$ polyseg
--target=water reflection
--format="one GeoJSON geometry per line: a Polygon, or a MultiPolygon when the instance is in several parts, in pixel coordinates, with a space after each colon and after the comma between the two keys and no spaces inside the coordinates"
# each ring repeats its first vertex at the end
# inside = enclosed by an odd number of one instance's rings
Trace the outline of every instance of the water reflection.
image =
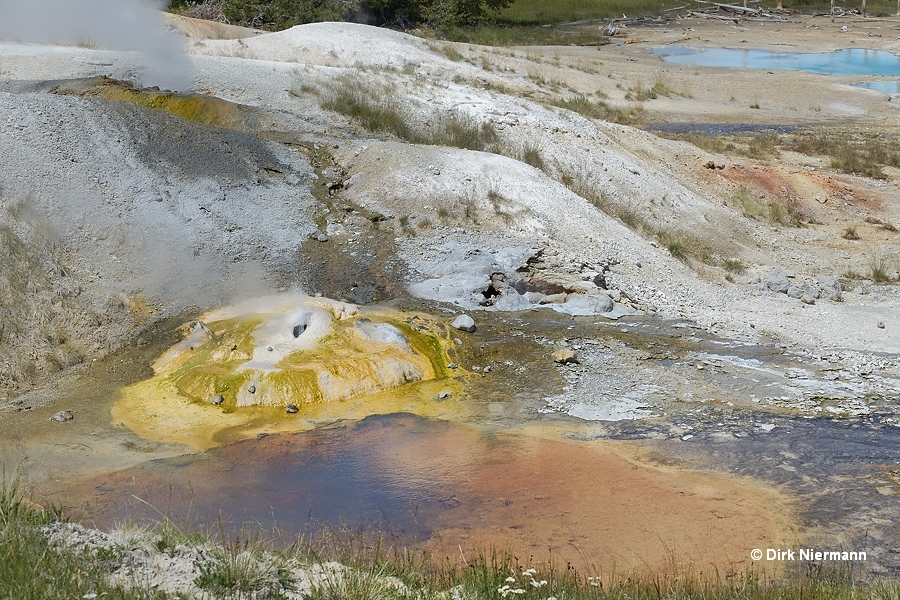
{"type": "Polygon", "coordinates": [[[375,417],[300,434],[270,436],[233,443],[195,455],[152,461],[141,466],[84,480],[51,494],[49,499],[79,508],[99,526],[108,527],[128,519],[151,523],[164,514],[179,524],[219,531],[220,523],[229,535],[244,524],[261,527],[289,543],[298,534],[343,526],[377,528],[406,542],[422,542],[439,557],[457,558],[490,547],[522,549],[539,559],[551,553],[557,560],[588,561],[588,565],[667,565],[674,555],[696,564],[730,564],[744,560],[747,543],[783,543],[790,512],[783,498],[759,486],[735,483],[705,474],[671,472],[627,459],[598,442],[564,440],[536,428],[530,435],[481,429],[401,414],[375,417]]]}

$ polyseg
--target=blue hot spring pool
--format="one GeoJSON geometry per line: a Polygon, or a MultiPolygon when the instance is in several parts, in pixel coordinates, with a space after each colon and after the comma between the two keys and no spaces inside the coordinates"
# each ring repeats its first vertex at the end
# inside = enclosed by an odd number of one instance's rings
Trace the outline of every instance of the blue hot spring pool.
{"type": "Polygon", "coordinates": [[[797,70],[820,74],[839,75],[864,75],[900,77],[900,57],[885,51],[858,48],[846,49],[830,52],[815,53],[775,52],[765,50],[749,49],[696,48],[677,45],[653,49],[665,62],[680,64],[712,67],[745,68],[773,70],[797,70]]]}

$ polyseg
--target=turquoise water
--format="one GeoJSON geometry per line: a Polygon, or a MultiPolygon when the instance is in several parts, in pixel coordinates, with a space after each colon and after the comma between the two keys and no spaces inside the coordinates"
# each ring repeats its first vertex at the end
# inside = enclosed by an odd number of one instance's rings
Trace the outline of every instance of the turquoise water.
{"type": "Polygon", "coordinates": [[[900,58],[890,52],[856,48],[820,53],[800,53],[788,52],[782,53],[752,49],[693,48],[678,45],[653,50],[667,63],[714,67],[745,68],[772,70],[798,70],[821,74],[838,75],[863,75],[900,76],[900,58]]]}
{"type": "Polygon", "coordinates": [[[900,81],[894,80],[887,81],[871,81],[854,84],[854,87],[858,87],[883,92],[887,94],[900,94],[900,81]]]}

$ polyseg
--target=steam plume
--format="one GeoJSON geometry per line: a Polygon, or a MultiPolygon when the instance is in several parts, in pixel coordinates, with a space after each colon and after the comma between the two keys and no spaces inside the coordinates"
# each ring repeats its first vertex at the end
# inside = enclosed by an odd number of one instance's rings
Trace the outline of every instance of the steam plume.
{"type": "Polygon", "coordinates": [[[86,45],[115,50],[138,51],[144,58],[144,71],[139,84],[178,91],[186,91],[192,87],[192,64],[184,52],[178,37],[167,30],[159,12],[162,6],[159,0],[0,0],[0,39],[36,43],[86,45]]]}

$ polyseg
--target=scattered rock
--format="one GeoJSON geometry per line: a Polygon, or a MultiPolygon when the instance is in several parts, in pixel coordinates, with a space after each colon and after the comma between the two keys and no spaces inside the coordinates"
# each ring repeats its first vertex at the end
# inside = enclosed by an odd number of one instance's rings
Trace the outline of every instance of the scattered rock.
{"type": "Polygon", "coordinates": [[[212,404],[217,406],[221,405],[224,401],[224,396],[220,394],[212,397],[210,401],[212,404]]]}
{"type": "Polygon", "coordinates": [[[578,364],[578,360],[574,351],[570,349],[563,349],[553,352],[551,356],[556,364],[578,364]]]}
{"type": "Polygon", "coordinates": [[[821,290],[821,295],[832,301],[840,302],[842,299],[840,284],[838,278],[833,276],[822,274],[817,274],[815,277],[816,286],[821,290]]]}
{"type": "Polygon", "coordinates": [[[254,385],[250,385],[248,388],[248,392],[251,394],[255,394],[256,392],[256,386],[254,385]]]}
{"type": "Polygon", "coordinates": [[[885,329],[885,324],[882,320],[877,323],[877,327],[880,329],[885,329]]]}
{"type": "Polygon", "coordinates": [[[815,299],[811,296],[807,294],[805,294],[800,297],[800,301],[804,304],[809,305],[814,305],[815,303],[815,299]]]}
{"type": "Polygon", "coordinates": [[[441,400],[449,398],[452,396],[451,392],[447,391],[441,391],[438,395],[438,399],[441,400]]]}
{"type": "Polygon", "coordinates": [[[473,333],[475,332],[477,328],[473,319],[467,315],[464,314],[457,316],[451,324],[451,326],[458,330],[473,333]]]}
{"type": "Polygon", "coordinates": [[[287,404],[285,408],[286,412],[290,414],[296,414],[299,410],[297,406],[293,404],[287,404]]]}
{"type": "MultiPolygon", "coordinates": [[[[490,365],[483,367],[483,372],[486,373],[487,373],[491,372],[492,368],[490,365]]],[[[883,325],[882,323],[882,327],[883,329],[883,325]]]]}
{"type": "Polygon", "coordinates": [[[448,368],[451,369],[457,369],[458,367],[459,366],[455,363],[452,362],[448,364],[448,368]]]}
{"type": "Polygon", "coordinates": [[[790,286],[787,273],[780,267],[776,267],[770,271],[765,280],[765,286],[770,290],[777,293],[787,293],[790,286]]]}
{"type": "Polygon", "coordinates": [[[51,420],[59,422],[64,422],[72,420],[74,416],[72,412],[67,410],[63,410],[56,413],[51,417],[51,420]]]}

